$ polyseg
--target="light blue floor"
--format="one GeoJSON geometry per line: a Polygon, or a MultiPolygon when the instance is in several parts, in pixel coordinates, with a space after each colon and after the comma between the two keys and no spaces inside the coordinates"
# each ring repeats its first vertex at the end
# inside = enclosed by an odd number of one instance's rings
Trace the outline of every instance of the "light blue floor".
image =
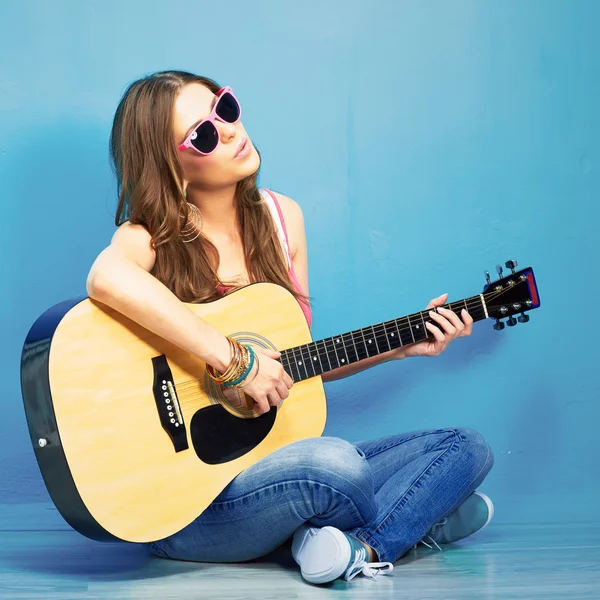
{"type": "MultiPolygon", "coordinates": [[[[67,600],[72,598],[125,599],[135,598],[174,599],[322,598],[488,599],[519,598],[600,599],[600,524],[535,524],[503,525],[492,522],[487,528],[468,539],[444,548],[443,552],[420,549],[397,562],[393,573],[372,581],[361,577],[349,583],[338,581],[327,586],[313,586],[303,582],[287,548],[283,548],[259,561],[234,565],[184,563],[151,557],[142,546],[95,543],[61,526],[57,531],[10,531],[10,515],[6,510],[0,516],[0,600],[37,598],[67,600]]],[[[38,526],[43,523],[43,514],[27,521],[38,526]]],[[[23,512],[15,506],[14,513],[23,512]]]]}

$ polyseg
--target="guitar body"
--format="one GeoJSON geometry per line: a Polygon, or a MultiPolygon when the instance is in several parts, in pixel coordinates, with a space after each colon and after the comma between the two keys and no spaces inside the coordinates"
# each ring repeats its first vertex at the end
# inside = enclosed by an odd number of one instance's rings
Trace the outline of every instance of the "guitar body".
{"type": "MultiPolygon", "coordinates": [[[[29,332],[22,354],[22,391],[31,439],[46,486],[58,510],[72,527],[92,539],[149,542],[175,533],[196,519],[237,474],[273,451],[294,441],[322,435],[326,418],[325,396],[321,376],[296,382],[281,407],[259,417],[252,409],[253,401],[240,390],[226,390],[205,374],[205,363],[106,306],[83,297],[56,305],[38,319],[29,332]]],[[[310,331],[298,302],[285,288],[269,283],[256,283],[236,291],[210,304],[187,304],[188,308],[216,329],[241,341],[276,350],[311,342],[310,331]]]]}

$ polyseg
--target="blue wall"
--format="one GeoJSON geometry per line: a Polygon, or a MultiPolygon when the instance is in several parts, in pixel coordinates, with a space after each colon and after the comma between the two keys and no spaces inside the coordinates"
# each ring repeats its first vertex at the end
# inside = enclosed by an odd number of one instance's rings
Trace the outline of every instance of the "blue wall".
{"type": "Polygon", "coordinates": [[[594,435],[600,415],[597,370],[598,319],[593,306],[599,296],[597,238],[600,144],[600,43],[597,36],[600,3],[590,0],[409,2],[365,0],[227,2],[227,13],[220,2],[177,1],[29,2],[3,4],[0,14],[0,77],[1,319],[0,503],[48,502],[28,438],[18,383],[21,344],[33,320],[52,303],[83,293],[88,268],[114,232],[115,185],[107,161],[108,130],[119,98],[130,81],[156,69],[179,68],[206,74],[232,86],[243,103],[244,123],[263,155],[262,184],[292,196],[304,209],[309,247],[310,291],[315,300],[314,339],[410,313],[446,290],[454,300],[481,291],[484,270],[513,257],[536,270],[543,305],[527,324],[496,334],[490,321],[479,325],[470,339],[457,341],[442,357],[390,363],[327,386],[330,415],[326,433],[354,440],[418,428],[463,425],[479,428],[494,448],[497,463],[483,488],[496,500],[498,521],[597,519],[600,468],[594,435]]]}

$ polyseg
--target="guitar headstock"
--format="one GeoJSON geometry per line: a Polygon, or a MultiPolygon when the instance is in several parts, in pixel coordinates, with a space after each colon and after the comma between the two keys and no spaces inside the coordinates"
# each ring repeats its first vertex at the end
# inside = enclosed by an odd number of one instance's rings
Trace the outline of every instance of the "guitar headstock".
{"type": "Polygon", "coordinates": [[[510,274],[503,277],[503,268],[499,265],[495,266],[499,277],[497,281],[492,282],[486,270],[486,277],[487,283],[484,289],[483,294],[489,316],[496,319],[494,329],[503,330],[506,324],[499,319],[507,317],[506,325],[513,326],[518,322],[523,323],[529,321],[529,316],[525,312],[540,307],[540,300],[534,274],[530,267],[516,272],[517,260],[510,260],[505,263],[506,268],[511,270],[510,274]],[[517,319],[513,318],[516,313],[520,315],[517,319]]]}

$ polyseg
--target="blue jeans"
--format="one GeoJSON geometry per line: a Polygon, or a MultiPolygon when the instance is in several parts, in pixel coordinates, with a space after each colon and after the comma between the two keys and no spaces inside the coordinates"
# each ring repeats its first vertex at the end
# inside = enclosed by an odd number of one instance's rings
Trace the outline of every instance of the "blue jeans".
{"type": "Polygon", "coordinates": [[[432,525],[440,521],[460,505],[482,482],[493,465],[493,452],[479,433],[467,428],[444,429],[420,431],[352,444],[339,438],[329,437],[311,438],[292,443],[270,454],[238,475],[197,519],[176,534],[150,544],[151,552],[158,556],[175,559],[208,562],[236,562],[254,559],[270,552],[290,538],[298,527],[307,522],[318,527],[329,525],[356,536],[370,545],[382,561],[395,561],[423,538],[432,525]]]}

